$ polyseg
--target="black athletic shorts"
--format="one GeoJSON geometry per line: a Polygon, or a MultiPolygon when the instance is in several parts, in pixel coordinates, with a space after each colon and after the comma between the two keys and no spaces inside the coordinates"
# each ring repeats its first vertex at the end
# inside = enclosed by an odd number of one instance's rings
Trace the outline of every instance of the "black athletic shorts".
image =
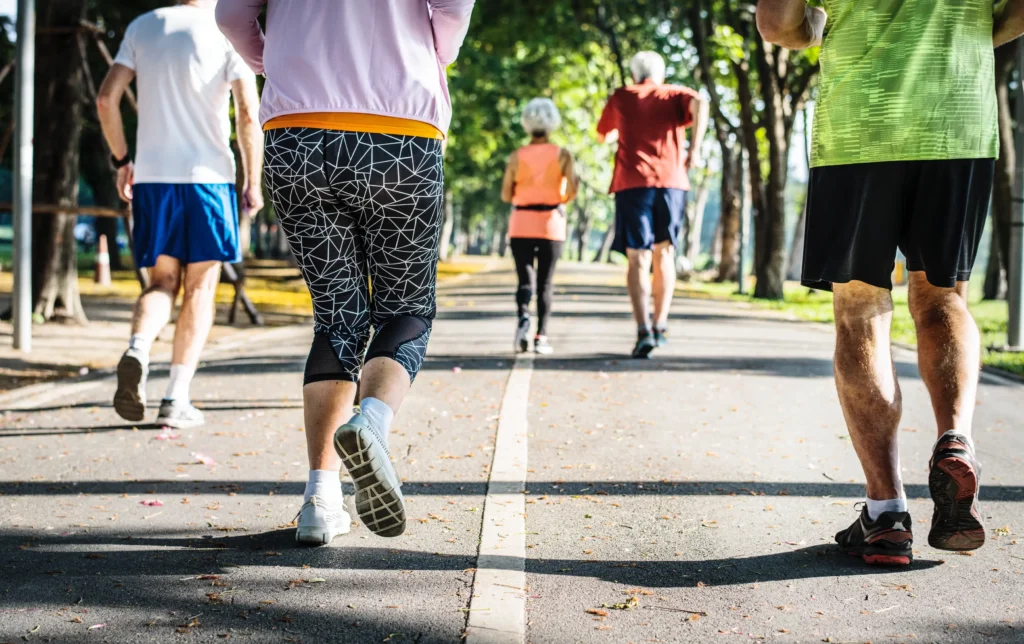
{"type": "Polygon", "coordinates": [[[802,283],[812,288],[830,290],[833,283],[859,281],[890,290],[897,248],[906,256],[908,271],[924,271],[929,283],[938,287],[954,287],[957,282],[969,280],[986,219],[994,176],[994,159],[968,159],[964,160],[884,162],[820,167],[811,169],[807,208],[802,283]]]}

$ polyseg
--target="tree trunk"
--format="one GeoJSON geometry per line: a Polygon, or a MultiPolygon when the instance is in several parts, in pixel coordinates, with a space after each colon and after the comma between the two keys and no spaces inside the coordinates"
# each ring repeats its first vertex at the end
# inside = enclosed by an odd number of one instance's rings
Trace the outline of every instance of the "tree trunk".
{"type": "Polygon", "coordinates": [[[805,196],[804,205],[798,220],[790,250],[788,267],[787,272],[787,279],[792,280],[800,280],[802,275],[802,265],[804,245],[807,209],[808,201],[805,196]]]}
{"type": "MultiPolygon", "coordinates": [[[[92,187],[96,205],[120,210],[123,205],[118,196],[114,179],[115,175],[109,161],[109,153],[98,126],[94,125],[84,131],[82,137],[81,154],[93,157],[89,162],[81,164],[82,177],[92,187]]],[[[110,259],[110,269],[115,272],[126,269],[117,242],[120,219],[115,217],[98,217],[94,220],[97,239],[103,234],[107,237],[110,259]]]]}
{"type": "Polygon", "coordinates": [[[750,72],[747,61],[732,64],[737,80],[737,90],[740,107],[741,132],[743,144],[747,152],[747,170],[746,175],[749,182],[750,194],[749,205],[753,213],[754,266],[759,266],[764,249],[761,231],[765,210],[764,188],[762,176],[759,142],[757,136],[758,124],[755,118],[754,107],[754,98],[751,91],[750,72]]]}
{"type": "MultiPolygon", "coordinates": [[[[39,4],[35,91],[34,174],[33,193],[35,203],[66,205],[72,214],[78,198],[80,144],[87,91],[81,47],[77,39],[84,37],[76,28],[86,16],[86,0],[42,0],[39,4]]],[[[32,272],[34,312],[47,320],[57,316],[81,323],[87,322],[78,288],[77,257],[74,230],[77,216],[73,214],[35,216],[33,220],[33,262],[32,272]]]]}
{"type": "Polygon", "coordinates": [[[739,178],[742,155],[739,146],[732,144],[720,137],[722,156],[722,170],[720,194],[720,218],[719,222],[720,240],[720,258],[718,264],[717,282],[738,281],[738,262],[741,209],[739,178]]]}
{"type": "Polygon", "coordinates": [[[449,259],[452,250],[451,245],[451,239],[454,226],[454,213],[453,192],[450,188],[445,191],[443,221],[441,232],[439,251],[439,257],[443,260],[449,259]]]}
{"type": "Polygon", "coordinates": [[[1013,205],[1013,187],[1016,162],[1013,132],[1013,107],[1009,83],[1015,64],[1019,42],[1017,41],[995,50],[996,84],[1000,141],[1000,155],[996,162],[992,201],[992,242],[984,288],[984,299],[1001,299],[1006,297],[1006,284],[1010,245],[1010,234],[1013,205]]]}
{"type": "Polygon", "coordinates": [[[708,180],[709,174],[705,166],[693,193],[694,197],[690,205],[688,216],[688,222],[686,241],[686,256],[694,267],[700,253],[701,236],[706,205],[709,197],[708,180]]]}
{"type": "Polygon", "coordinates": [[[615,233],[615,227],[614,223],[610,223],[603,236],[601,246],[597,254],[594,259],[594,263],[611,263],[611,248],[614,241],[615,233]]]}
{"type": "Polygon", "coordinates": [[[787,280],[800,280],[802,276],[802,267],[806,222],[807,209],[809,201],[810,181],[810,153],[807,109],[805,105],[801,112],[803,130],[802,135],[805,166],[808,171],[808,183],[803,206],[798,220],[790,250],[789,265],[787,272],[787,280]]]}
{"type": "MultiPolygon", "coordinates": [[[[754,297],[766,299],[782,299],[786,264],[786,225],[785,190],[788,172],[788,158],[789,142],[784,117],[783,94],[775,82],[776,74],[770,57],[788,55],[785,51],[764,42],[759,36],[755,36],[755,55],[758,65],[761,93],[764,104],[764,125],[769,146],[769,173],[765,184],[762,204],[756,219],[755,260],[756,283],[754,297]]],[[[758,198],[756,194],[751,194],[755,204],[758,198]]]]}
{"type": "Polygon", "coordinates": [[[577,215],[576,230],[577,237],[576,241],[577,245],[576,259],[580,262],[585,261],[585,256],[592,228],[592,218],[590,215],[588,205],[586,202],[577,201],[576,206],[577,215]]]}

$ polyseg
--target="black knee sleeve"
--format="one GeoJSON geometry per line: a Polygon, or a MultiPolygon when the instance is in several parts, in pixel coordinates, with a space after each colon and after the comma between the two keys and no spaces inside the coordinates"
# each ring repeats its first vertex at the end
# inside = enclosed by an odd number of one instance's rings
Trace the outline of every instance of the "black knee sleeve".
{"type": "Polygon", "coordinates": [[[532,287],[523,285],[518,288],[516,294],[516,302],[519,307],[528,307],[533,296],[532,287]]]}
{"type": "Polygon", "coordinates": [[[357,340],[348,341],[342,337],[319,331],[315,335],[306,363],[304,373],[304,385],[322,381],[343,381],[358,382],[361,365],[362,346],[355,346],[362,343],[357,340]]]}
{"type": "Polygon", "coordinates": [[[424,360],[432,325],[431,318],[416,316],[402,316],[389,319],[377,326],[365,358],[366,362],[378,357],[386,357],[396,361],[404,367],[408,373],[411,381],[415,380],[424,360]]]}

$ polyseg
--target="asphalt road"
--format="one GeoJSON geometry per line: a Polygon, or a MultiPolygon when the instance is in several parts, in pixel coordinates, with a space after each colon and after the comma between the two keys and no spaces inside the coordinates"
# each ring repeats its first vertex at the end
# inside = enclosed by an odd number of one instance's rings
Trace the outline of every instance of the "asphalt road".
{"type": "MultiPolygon", "coordinates": [[[[625,359],[634,332],[618,268],[568,266],[559,274],[552,356],[536,358],[522,404],[528,425],[524,533],[501,536],[522,543],[526,554],[497,564],[523,570],[525,586],[508,591],[525,609],[523,640],[530,642],[701,642],[720,638],[788,642],[1024,642],[1024,435],[1020,431],[1024,387],[987,379],[982,383],[975,432],[984,472],[982,496],[990,543],[972,556],[935,551],[925,544],[930,509],[925,468],[934,433],[929,404],[910,352],[896,352],[904,390],[903,463],[918,539],[914,566],[894,571],[869,567],[837,551],[831,537],[854,520],[863,480],[845,430],[831,379],[832,337],[828,329],[717,302],[681,300],[671,323],[671,344],[645,363],[625,359]]],[[[300,326],[259,332],[209,353],[192,390],[210,422],[203,428],[175,433],[121,422],[108,405],[113,386],[108,379],[46,387],[0,402],[0,530],[0,642],[173,642],[233,639],[255,642],[459,642],[476,607],[470,607],[498,423],[511,368],[513,274],[502,270],[443,285],[429,359],[397,421],[391,444],[413,518],[405,536],[380,540],[359,525],[325,549],[296,549],[288,526],[298,509],[305,476],[300,377],[311,331],[300,326]]],[[[151,381],[151,397],[163,390],[167,373],[158,370],[151,381]]]]}

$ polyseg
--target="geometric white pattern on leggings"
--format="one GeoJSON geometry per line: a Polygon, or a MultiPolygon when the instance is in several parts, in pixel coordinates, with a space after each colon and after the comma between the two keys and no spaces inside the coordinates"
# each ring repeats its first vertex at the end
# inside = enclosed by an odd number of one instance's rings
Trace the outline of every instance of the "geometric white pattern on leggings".
{"type": "MultiPolygon", "coordinates": [[[[312,296],[314,311],[314,330],[328,336],[345,373],[357,382],[371,329],[402,316],[419,316],[432,320],[436,310],[436,271],[443,206],[443,161],[440,141],[420,137],[333,131],[310,128],[271,129],[266,133],[264,174],[280,222],[312,296]]],[[[397,359],[414,378],[422,362],[429,333],[399,348],[397,359]]]]}

